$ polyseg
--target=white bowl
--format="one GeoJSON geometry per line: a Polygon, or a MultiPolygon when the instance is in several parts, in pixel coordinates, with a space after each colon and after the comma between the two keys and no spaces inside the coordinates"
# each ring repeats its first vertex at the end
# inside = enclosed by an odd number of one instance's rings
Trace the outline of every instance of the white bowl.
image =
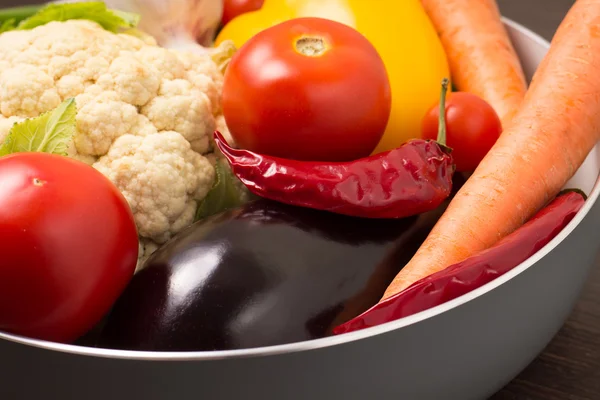
{"type": "MultiPolygon", "coordinates": [[[[196,398],[227,400],[246,398],[268,400],[332,399],[473,400],[485,399],[507,384],[536,357],[561,327],[574,305],[600,248],[600,242],[596,235],[600,214],[599,193],[600,149],[596,147],[567,187],[581,187],[590,197],[581,211],[562,233],[538,253],[515,269],[483,287],[445,304],[398,321],[346,335],[276,347],[218,352],[150,353],[115,351],[68,346],[26,339],[0,333],[0,399],[43,399],[47,398],[99,400],[113,399],[174,400],[196,398]]],[[[532,75],[550,45],[545,40],[519,25],[505,20],[528,77],[532,75]]]]}

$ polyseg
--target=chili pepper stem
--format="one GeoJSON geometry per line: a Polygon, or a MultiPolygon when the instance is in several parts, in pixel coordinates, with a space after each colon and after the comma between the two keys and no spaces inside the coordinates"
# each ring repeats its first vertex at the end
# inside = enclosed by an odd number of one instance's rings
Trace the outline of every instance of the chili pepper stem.
{"type": "Polygon", "coordinates": [[[440,100],[438,134],[437,141],[441,146],[446,146],[446,133],[447,129],[446,122],[446,114],[445,109],[446,101],[446,97],[449,84],[449,79],[445,77],[442,81],[441,97],[440,100]]]}

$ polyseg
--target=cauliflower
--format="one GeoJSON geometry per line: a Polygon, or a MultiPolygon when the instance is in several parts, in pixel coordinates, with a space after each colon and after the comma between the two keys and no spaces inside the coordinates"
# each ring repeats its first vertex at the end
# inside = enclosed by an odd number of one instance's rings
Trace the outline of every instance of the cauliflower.
{"type": "Polygon", "coordinates": [[[180,134],[170,130],[145,136],[126,135],[119,137],[114,143],[107,155],[94,164],[95,168],[111,179],[127,199],[133,211],[139,226],[139,232],[142,237],[149,238],[158,243],[164,243],[174,234],[193,223],[197,207],[196,201],[203,199],[210,189],[214,180],[214,169],[209,160],[192,150],[190,143],[180,134]]]}
{"type": "Polygon", "coordinates": [[[154,40],[126,34],[115,34],[88,20],[72,20],[64,22],[51,22],[27,31],[11,31],[0,35],[0,141],[5,138],[13,124],[51,110],[69,98],[74,98],[77,105],[76,133],[68,155],[91,165],[110,179],[123,194],[132,209],[140,237],[140,261],[144,260],[163,243],[193,223],[199,202],[207,195],[215,180],[211,135],[217,128],[230,138],[221,110],[220,94],[223,83],[222,72],[209,53],[203,54],[165,49],[158,46],[154,40]]]}

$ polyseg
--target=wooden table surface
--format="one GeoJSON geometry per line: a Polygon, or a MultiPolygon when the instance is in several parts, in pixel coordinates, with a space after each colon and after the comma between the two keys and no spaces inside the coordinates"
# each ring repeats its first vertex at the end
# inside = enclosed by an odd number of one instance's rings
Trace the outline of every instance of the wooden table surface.
{"type": "MultiPolygon", "coordinates": [[[[559,333],[540,356],[512,382],[489,400],[600,400],[600,257],[598,266],[589,278],[588,284],[570,318],[559,333]]],[[[574,0],[497,0],[504,15],[524,25],[550,40],[557,27],[574,0]]],[[[40,0],[0,0],[0,7],[40,2],[40,0]]]]}
{"type": "MultiPolygon", "coordinates": [[[[571,316],[559,333],[540,356],[512,382],[489,400],[600,400],[600,258],[597,267],[590,277],[587,286],[571,316]]],[[[504,15],[524,25],[548,39],[551,39],[560,22],[574,1],[570,0],[498,0],[500,6],[504,15]]]]}

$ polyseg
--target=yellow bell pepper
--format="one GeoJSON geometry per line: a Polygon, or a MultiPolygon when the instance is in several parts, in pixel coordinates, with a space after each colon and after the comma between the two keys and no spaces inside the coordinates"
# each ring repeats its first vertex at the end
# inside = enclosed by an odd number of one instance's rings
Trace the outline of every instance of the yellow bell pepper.
{"type": "Polygon", "coordinates": [[[236,17],[224,27],[217,38],[216,45],[225,40],[232,40],[238,48],[253,36],[265,29],[291,19],[303,17],[321,17],[347,24],[362,33],[377,49],[387,68],[392,90],[392,110],[386,131],[375,152],[376,153],[397,148],[409,139],[421,137],[421,122],[427,111],[439,101],[442,78],[450,77],[446,54],[432,24],[421,5],[420,0],[265,0],[262,9],[236,17]]]}

